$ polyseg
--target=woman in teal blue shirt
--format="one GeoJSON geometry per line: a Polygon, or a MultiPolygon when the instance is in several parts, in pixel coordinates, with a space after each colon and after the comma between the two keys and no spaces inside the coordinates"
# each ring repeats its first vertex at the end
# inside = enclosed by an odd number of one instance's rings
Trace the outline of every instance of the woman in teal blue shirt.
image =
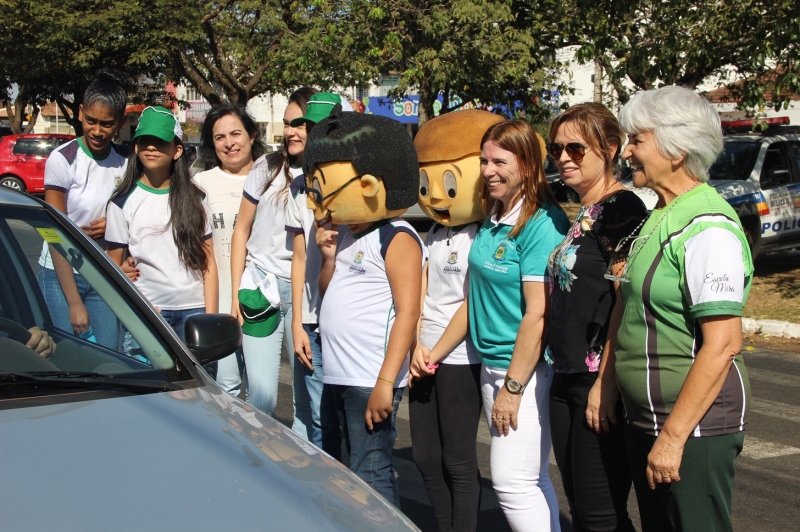
{"type": "Polygon", "coordinates": [[[547,271],[548,256],[565,235],[570,223],[550,191],[543,172],[544,140],[523,120],[511,120],[496,124],[487,131],[481,142],[481,173],[484,180],[483,201],[485,212],[492,213],[478,232],[469,255],[470,279],[468,302],[457,313],[431,353],[434,360],[438,351],[452,349],[468,331],[482,359],[481,382],[485,414],[492,432],[491,457],[492,481],[504,514],[513,530],[560,531],[556,495],[548,473],[550,446],[548,396],[553,373],[541,357],[549,290],[547,271]]]}

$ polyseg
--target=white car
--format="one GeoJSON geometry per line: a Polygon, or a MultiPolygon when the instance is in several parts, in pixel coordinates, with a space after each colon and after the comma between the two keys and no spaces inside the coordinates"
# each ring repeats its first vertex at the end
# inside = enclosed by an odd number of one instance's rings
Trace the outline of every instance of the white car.
{"type": "MultiPolygon", "coordinates": [[[[709,170],[710,178],[709,182],[733,207],[738,214],[754,255],[763,252],[792,248],[800,246],[800,126],[788,126],[788,118],[766,120],[771,127],[764,133],[737,133],[725,135],[723,153],[709,170]]],[[[752,130],[753,122],[748,120],[733,122],[723,122],[723,129],[730,131],[752,130]]]]}

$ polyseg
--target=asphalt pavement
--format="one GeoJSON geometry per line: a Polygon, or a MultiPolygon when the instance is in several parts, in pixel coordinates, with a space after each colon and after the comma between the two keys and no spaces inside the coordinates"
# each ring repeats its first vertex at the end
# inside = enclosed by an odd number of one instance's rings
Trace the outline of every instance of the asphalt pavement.
{"type": "MultiPolygon", "coordinates": [[[[734,530],[774,532],[800,529],[800,431],[800,354],[758,349],[744,354],[752,389],[749,424],[747,428],[744,451],[737,460],[733,516],[734,530]]],[[[412,460],[407,398],[403,398],[398,414],[398,434],[394,454],[394,463],[400,486],[402,510],[424,531],[436,531],[435,519],[421,477],[412,460]]],[[[483,490],[477,530],[490,531],[510,531],[491,486],[491,473],[489,465],[490,435],[486,425],[482,420],[477,445],[483,490]]],[[[292,417],[291,376],[287,356],[282,362],[278,405],[274,417],[290,426],[292,417]]],[[[572,526],[557,467],[551,453],[550,474],[558,494],[562,532],[572,532],[572,526]]],[[[632,488],[628,508],[635,526],[640,530],[638,510],[632,488]]]]}

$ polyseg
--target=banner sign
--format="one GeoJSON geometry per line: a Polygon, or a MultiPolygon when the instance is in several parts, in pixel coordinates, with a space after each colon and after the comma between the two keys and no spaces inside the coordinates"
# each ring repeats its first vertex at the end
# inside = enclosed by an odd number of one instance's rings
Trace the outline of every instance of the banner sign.
{"type": "Polygon", "coordinates": [[[186,122],[204,122],[206,115],[211,108],[211,105],[205,99],[200,101],[192,101],[188,102],[190,106],[186,111],[186,122]]]}
{"type": "MultiPolygon", "coordinates": [[[[391,118],[405,124],[415,124],[418,122],[419,106],[419,95],[411,95],[398,99],[394,99],[387,97],[371,97],[363,99],[366,106],[365,113],[383,116],[391,118]]],[[[438,116],[442,107],[443,98],[440,94],[433,105],[434,111],[434,116],[438,116]]],[[[470,109],[477,107],[475,102],[469,102],[459,107],[455,110],[470,109]]],[[[449,106],[459,105],[462,101],[457,97],[452,97],[449,106]]]]}

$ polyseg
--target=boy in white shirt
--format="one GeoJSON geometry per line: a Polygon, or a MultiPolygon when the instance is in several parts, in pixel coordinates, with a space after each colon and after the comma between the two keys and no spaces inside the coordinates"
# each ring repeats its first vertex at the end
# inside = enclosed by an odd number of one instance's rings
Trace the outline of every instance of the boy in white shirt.
{"type": "Polygon", "coordinates": [[[314,209],[317,222],[348,225],[340,234],[336,225],[316,231],[322,259],[318,286],[323,298],[319,316],[325,384],[330,386],[350,459],[350,468],[385,497],[399,506],[399,495],[392,465],[392,452],[396,436],[395,416],[408,376],[409,353],[420,314],[419,298],[425,253],[420,238],[409,224],[397,217],[416,202],[419,183],[417,156],[409,135],[399,123],[383,117],[342,112],[338,105],[329,118],[319,122],[308,137],[304,161],[309,206],[314,209]]]}

